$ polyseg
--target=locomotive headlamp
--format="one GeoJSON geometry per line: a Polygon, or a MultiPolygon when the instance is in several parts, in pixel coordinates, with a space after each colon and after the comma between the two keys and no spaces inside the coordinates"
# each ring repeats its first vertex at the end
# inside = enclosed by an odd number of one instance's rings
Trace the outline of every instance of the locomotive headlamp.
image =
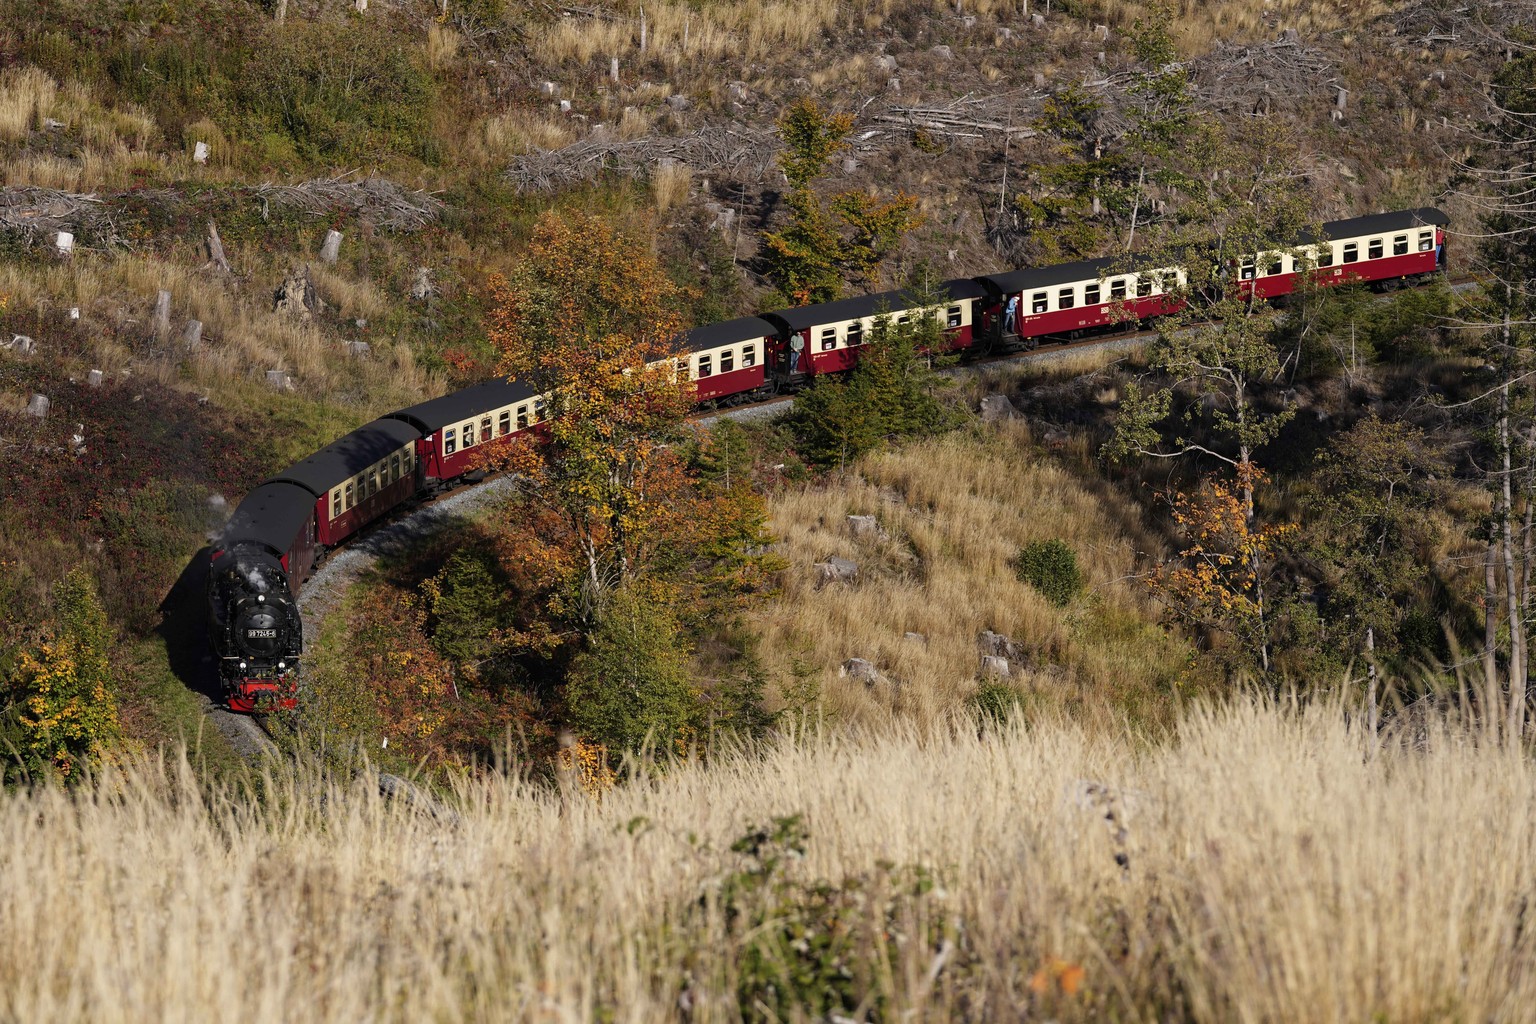
{"type": "Polygon", "coordinates": [[[244,660],[239,663],[239,668],[243,671],[247,669],[247,664],[244,660]]]}
{"type": "Polygon", "coordinates": [[[257,594],[257,603],[264,603],[265,599],[265,594],[257,594]]]}
{"type": "Polygon", "coordinates": [[[286,671],[286,663],[283,661],[278,661],[277,667],[279,671],[286,671]]]}

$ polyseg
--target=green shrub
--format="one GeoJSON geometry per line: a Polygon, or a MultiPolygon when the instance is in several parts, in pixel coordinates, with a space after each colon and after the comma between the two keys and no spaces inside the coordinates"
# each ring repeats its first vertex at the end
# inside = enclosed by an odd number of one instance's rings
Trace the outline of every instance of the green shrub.
{"type": "Polygon", "coordinates": [[[987,679],[982,682],[976,692],[969,699],[967,703],[979,720],[985,724],[1002,724],[1008,722],[1022,707],[1021,695],[1015,688],[999,680],[987,679]]]}
{"type": "Polygon", "coordinates": [[[1062,541],[1053,539],[1030,544],[1019,552],[1012,564],[1019,579],[1033,587],[1055,606],[1065,607],[1082,590],[1083,578],[1074,551],[1062,541]]]}
{"type": "Polygon", "coordinates": [[[658,751],[670,751],[697,715],[697,694],[689,672],[689,645],[669,606],[643,593],[625,589],[612,595],[586,650],[573,661],[567,681],[566,696],[572,723],[582,738],[606,746],[616,753],[637,750],[649,740],[658,751]]]}

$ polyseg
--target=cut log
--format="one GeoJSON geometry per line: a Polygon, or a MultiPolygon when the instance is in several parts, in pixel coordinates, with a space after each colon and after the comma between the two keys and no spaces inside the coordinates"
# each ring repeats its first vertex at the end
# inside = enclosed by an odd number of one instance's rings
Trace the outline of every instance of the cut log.
{"type": "Polygon", "coordinates": [[[343,236],[341,232],[331,229],[327,234],[320,252],[320,259],[329,264],[334,264],[339,256],[339,251],[343,236]]]}
{"type": "Polygon", "coordinates": [[[171,293],[167,290],[161,290],[157,293],[152,322],[153,330],[157,336],[162,336],[168,333],[170,328],[170,317],[171,293]]]}
{"type": "Polygon", "coordinates": [[[209,257],[209,261],[207,265],[227,274],[232,273],[231,268],[226,258],[221,239],[215,221],[210,219],[208,223],[208,231],[206,241],[209,257]]]}

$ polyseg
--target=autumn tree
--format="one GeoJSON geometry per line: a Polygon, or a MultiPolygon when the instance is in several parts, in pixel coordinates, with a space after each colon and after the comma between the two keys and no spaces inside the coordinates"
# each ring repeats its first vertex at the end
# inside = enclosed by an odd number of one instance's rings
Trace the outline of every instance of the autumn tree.
{"type": "Polygon", "coordinates": [[[907,232],[920,223],[916,198],[900,192],[888,200],[850,189],[825,198],[816,186],[831,159],[846,146],[846,136],[853,123],[852,115],[827,113],[810,97],[794,101],[777,120],[785,148],[778,161],[789,187],[784,199],[791,218],[783,229],[763,237],[768,274],[791,304],[810,304],[835,300],[848,277],[871,285],[877,282],[881,265],[907,232]]]}
{"type": "Polygon", "coordinates": [[[593,733],[585,738],[621,747],[678,718],[678,708],[689,700],[686,629],[728,614],[762,586],[774,563],[765,555],[767,514],[748,476],[707,477],[692,459],[691,429],[686,423],[693,386],[672,352],[684,326],[679,310],[686,297],[666,279],[649,248],[590,216],[549,214],[539,223],[524,260],[508,278],[494,283],[489,334],[503,354],[503,372],[531,383],[547,396],[549,419],[538,431],[526,432],[492,457],[522,475],[506,529],[517,536],[515,563],[501,568],[536,590],[541,616],[531,621],[517,615],[495,638],[559,663],[571,658],[566,699],[574,724],[593,733]]]}
{"type": "Polygon", "coordinates": [[[506,463],[525,478],[522,499],[555,513],[573,545],[577,570],[558,608],[583,627],[594,624],[606,594],[643,572],[646,560],[681,510],[677,500],[687,484],[673,444],[690,405],[688,380],[673,367],[672,350],[683,328],[680,294],[663,274],[650,250],[589,215],[549,215],[539,222],[525,258],[509,278],[492,280],[488,334],[502,354],[502,372],[531,384],[547,397],[548,422],[540,435],[521,440],[505,453],[506,463]]]}
{"type": "Polygon", "coordinates": [[[22,651],[0,691],[0,719],[8,724],[0,733],[11,733],[20,771],[30,779],[51,773],[68,780],[78,779],[89,763],[120,735],[110,658],[114,639],[92,577],[84,568],[75,568],[54,586],[55,622],[53,629],[32,649],[22,651]]]}

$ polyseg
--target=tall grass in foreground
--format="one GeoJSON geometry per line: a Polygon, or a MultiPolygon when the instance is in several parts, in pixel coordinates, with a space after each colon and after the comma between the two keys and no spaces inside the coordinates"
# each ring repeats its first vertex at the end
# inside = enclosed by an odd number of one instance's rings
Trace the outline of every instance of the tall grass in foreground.
{"type": "Polygon", "coordinates": [[[734,1020],[799,989],[761,984],[795,948],[770,942],[792,920],[811,955],[844,937],[849,1017],[874,1008],[882,1019],[1308,1021],[1526,1019],[1536,994],[1536,939],[1525,921],[1536,878],[1536,769],[1528,757],[1485,745],[1453,723],[1431,721],[1372,756],[1336,704],[1299,708],[1243,698],[1224,708],[1191,712],[1167,746],[1138,748],[1052,721],[1005,729],[800,736],[754,755],[674,768],[652,783],[619,788],[599,803],[510,779],[465,782],[447,818],[383,800],[370,773],[349,783],[300,769],[241,793],[201,791],[186,767],[132,766],[74,794],[49,789],[0,797],[0,1020],[670,1020],[734,1020]],[[802,855],[752,861],[728,848],[753,825],[798,812],[810,833],[802,855]],[[904,891],[895,864],[927,866],[937,887],[904,891]],[[807,878],[829,879],[829,890],[791,886],[807,878]]]}

